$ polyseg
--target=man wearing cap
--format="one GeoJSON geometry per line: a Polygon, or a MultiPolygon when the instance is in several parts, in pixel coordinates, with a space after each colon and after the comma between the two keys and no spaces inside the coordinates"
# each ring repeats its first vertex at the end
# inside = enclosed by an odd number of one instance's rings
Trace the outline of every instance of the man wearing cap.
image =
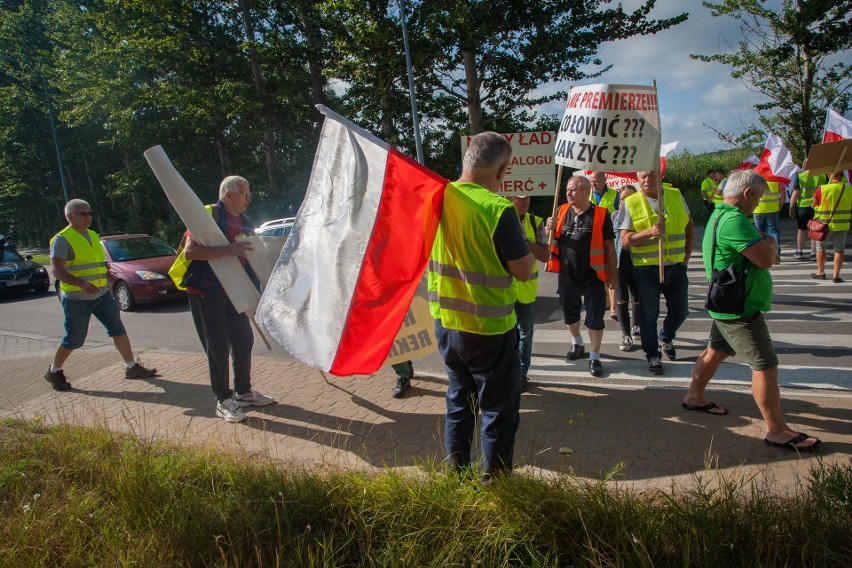
{"type": "MultiPolygon", "coordinates": [[[[532,279],[525,282],[515,281],[518,297],[515,308],[519,338],[519,352],[521,364],[522,377],[521,390],[526,391],[529,387],[528,373],[531,363],[531,351],[533,340],[535,317],[535,304],[538,288],[538,270],[534,264],[532,279]]],[[[529,212],[530,200],[529,196],[520,194],[510,196],[510,200],[519,214],[520,220],[529,248],[535,259],[541,262],[547,262],[549,256],[547,243],[547,236],[543,228],[544,220],[529,212]]]]}

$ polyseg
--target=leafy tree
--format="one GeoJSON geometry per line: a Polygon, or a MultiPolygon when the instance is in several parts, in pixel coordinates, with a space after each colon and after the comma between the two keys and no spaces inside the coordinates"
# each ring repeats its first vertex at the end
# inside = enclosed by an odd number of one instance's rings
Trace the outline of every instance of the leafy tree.
{"type": "MultiPolygon", "coordinates": [[[[794,155],[805,157],[812,145],[819,142],[827,108],[831,107],[841,113],[846,111],[852,101],[852,67],[839,58],[852,47],[852,0],[783,0],[777,10],[767,7],[766,0],[726,0],[720,3],[702,2],[714,17],[729,16],[739,21],[743,39],[735,44],[727,42],[728,52],[709,55],[691,54],[692,58],[707,62],[719,62],[732,67],[731,76],[740,80],[750,89],[765,96],[766,101],[754,105],[762,126],[780,136],[794,155]]],[[[752,128],[745,136],[754,134],[752,128]]]]}
{"type": "Polygon", "coordinates": [[[438,55],[428,69],[420,69],[419,79],[432,87],[448,105],[464,109],[470,132],[475,134],[490,128],[495,121],[540,104],[563,97],[564,93],[542,94],[538,89],[543,84],[567,80],[578,81],[596,77],[608,69],[597,57],[599,46],[605,42],[640,35],[657,33],[685,20],[686,13],[662,21],[648,18],[656,0],[648,0],[634,12],[625,12],[620,3],[614,8],[603,8],[610,0],[554,0],[543,2],[530,2],[518,0],[448,0],[444,2],[416,1],[412,17],[413,35],[432,45],[438,55]],[[597,72],[582,71],[588,65],[601,66],[597,72]]]}

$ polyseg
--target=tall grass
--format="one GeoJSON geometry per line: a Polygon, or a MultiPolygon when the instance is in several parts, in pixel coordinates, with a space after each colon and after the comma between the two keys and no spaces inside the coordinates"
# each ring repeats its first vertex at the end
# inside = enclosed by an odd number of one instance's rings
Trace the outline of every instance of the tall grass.
{"type": "Polygon", "coordinates": [[[686,490],[640,494],[604,479],[588,483],[567,475],[549,479],[518,475],[503,479],[484,489],[474,481],[425,466],[421,476],[388,471],[376,475],[302,470],[278,466],[270,462],[151,443],[103,430],[63,427],[44,429],[33,423],[8,423],[0,429],[0,497],[6,518],[0,529],[0,566],[707,566],[847,566],[852,550],[852,465],[815,468],[806,488],[796,495],[781,496],[742,479],[716,479],[686,490]]]}

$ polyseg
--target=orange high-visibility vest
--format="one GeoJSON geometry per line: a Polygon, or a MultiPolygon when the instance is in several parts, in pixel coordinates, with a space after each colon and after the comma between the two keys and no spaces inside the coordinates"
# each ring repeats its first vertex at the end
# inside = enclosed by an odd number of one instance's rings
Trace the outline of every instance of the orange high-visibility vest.
{"type": "MultiPolygon", "coordinates": [[[[605,207],[596,206],[594,213],[590,251],[590,265],[595,271],[598,279],[604,283],[609,279],[609,272],[604,245],[603,230],[607,211],[605,207]]],[[[549,272],[560,272],[560,258],[558,240],[551,247],[549,260],[545,269],[549,272]]],[[[556,235],[561,235],[563,225],[571,204],[560,206],[557,216],[556,235]]]]}

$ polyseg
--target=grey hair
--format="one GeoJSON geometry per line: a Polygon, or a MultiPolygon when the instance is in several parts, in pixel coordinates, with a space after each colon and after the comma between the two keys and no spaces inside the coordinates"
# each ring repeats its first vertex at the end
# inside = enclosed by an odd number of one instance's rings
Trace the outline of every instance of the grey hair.
{"type": "Polygon", "coordinates": [[[509,163],[512,151],[510,143],[501,135],[494,132],[486,132],[475,135],[471,138],[469,146],[463,158],[463,170],[470,170],[482,169],[487,170],[495,170],[509,163]]]}
{"type": "Polygon", "coordinates": [[[581,175],[572,175],[566,183],[566,188],[568,183],[569,183],[573,180],[579,180],[579,184],[582,186],[585,186],[585,188],[591,189],[591,180],[587,176],[581,175]]]}
{"type": "Polygon", "coordinates": [[[66,216],[72,213],[76,213],[78,209],[85,208],[91,209],[91,208],[88,202],[84,200],[75,198],[68,201],[65,205],[64,211],[66,216]]]}
{"type": "Polygon", "coordinates": [[[727,177],[723,191],[724,198],[737,198],[742,196],[745,188],[749,187],[755,190],[759,190],[761,196],[769,189],[766,180],[753,170],[733,170],[727,177]]]}
{"type": "Polygon", "coordinates": [[[248,181],[242,177],[233,175],[235,176],[229,176],[223,179],[219,187],[219,197],[220,199],[224,198],[226,193],[236,193],[241,186],[249,187],[248,181]]]}

